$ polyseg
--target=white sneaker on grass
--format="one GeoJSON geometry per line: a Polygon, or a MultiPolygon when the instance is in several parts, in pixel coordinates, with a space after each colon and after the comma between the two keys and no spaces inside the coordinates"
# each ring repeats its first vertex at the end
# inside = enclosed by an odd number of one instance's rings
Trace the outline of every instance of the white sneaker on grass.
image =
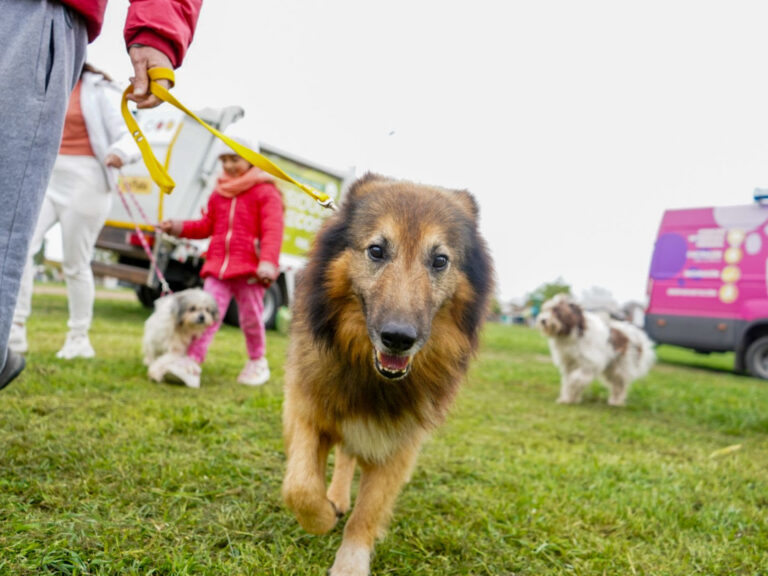
{"type": "Polygon", "coordinates": [[[237,382],[245,385],[254,386],[258,386],[262,385],[268,381],[270,377],[270,372],[266,358],[263,357],[256,360],[249,360],[241,372],[238,377],[237,382]]]}
{"type": "Polygon", "coordinates": [[[57,352],[56,357],[61,359],[92,358],[95,356],[95,352],[88,338],[87,334],[78,334],[76,335],[68,334],[64,346],[57,352]]]}
{"type": "Polygon", "coordinates": [[[12,323],[8,343],[8,348],[12,351],[18,354],[25,354],[28,350],[28,344],[25,324],[12,323]]]}

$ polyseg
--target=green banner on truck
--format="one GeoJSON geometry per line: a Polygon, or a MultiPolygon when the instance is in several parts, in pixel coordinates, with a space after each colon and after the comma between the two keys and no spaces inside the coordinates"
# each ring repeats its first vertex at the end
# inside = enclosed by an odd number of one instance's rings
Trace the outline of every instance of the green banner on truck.
{"type": "MultiPolygon", "coordinates": [[[[314,199],[294,186],[278,180],[276,184],[283,194],[285,210],[285,227],[282,252],[298,256],[305,256],[311,245],[312,240],[320,227],[323,220],[330,214],[329,209],[321,207],[314,199]]],[[[343,182],[343,178],[324,171],[323,172],[287,159],[279,154],[262,148],[261,153],[268,158],[295,179],[327,194],[338,204],[343,182]]]]}

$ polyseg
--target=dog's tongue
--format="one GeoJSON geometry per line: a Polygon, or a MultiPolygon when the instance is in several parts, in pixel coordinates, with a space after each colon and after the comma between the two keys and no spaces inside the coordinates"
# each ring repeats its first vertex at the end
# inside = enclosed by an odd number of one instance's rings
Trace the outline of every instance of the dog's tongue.
{"type": "Polygon", "coordinates": [[[379,360],[383,368],[392,372],[397,372],[405,370],[408,366],[409,358],[408,356],[397,356],[380,353],[379,356],[379,360]]]}

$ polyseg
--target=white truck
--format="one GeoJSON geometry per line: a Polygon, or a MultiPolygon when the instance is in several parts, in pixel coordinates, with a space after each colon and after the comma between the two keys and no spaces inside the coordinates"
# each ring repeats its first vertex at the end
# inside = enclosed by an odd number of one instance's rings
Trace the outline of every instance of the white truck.
{"type": "MultiPolygon", "coordinates": [[[[96,245],[102,254],[91,263],[95,275],[116,277],[122,284],[134,285],[139,301],[149,307],[162,292],[157,272],[142,245],[134,226],[138,224],[148,242],[157,265],[174,291],[203,285],[199,275],[208,241],[179,239],[155,233],[151,225],[164,219],[194,219],[199,217],[215,184],[219,169],[216,138],[197,122],[169,105],[138,113],[137,120],[158,159],[165,164],[177,187],[170,195],[161,194],[142,162],[123,167],[124,197],[129,209],[117,197],[96,245]]],[[[274,328],[278,309],[291,304],[296,275],[305,264],[305,256],[315,234],[328,212],[295,186],[278,180],[285,204],[285,230],[280,261],[280,277],[266,292],[264,317],[267,327],[274,328]]],[[[354,176],[354,169],[338,171],[301,158],[261,142],[260,152],[297,180],[325,192],[337,203],[354,176]]],[[[222,131],[245,115],[242,107],[230,106],[219,109],[205,109],[196,113],[209,124],[222,131]]],[[[237,310],[234,301],[225,315],[226,322],[237,326],[237,310]]]]}

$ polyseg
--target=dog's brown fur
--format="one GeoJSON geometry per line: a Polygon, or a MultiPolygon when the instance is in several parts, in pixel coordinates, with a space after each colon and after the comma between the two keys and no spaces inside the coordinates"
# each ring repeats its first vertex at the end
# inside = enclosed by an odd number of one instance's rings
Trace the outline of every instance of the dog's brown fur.
{"type": "Polygon", "coordinates": [[[330,572],[331,576],[367,574],[374,540],[385,528],[400,489],[408,479],[425,435],[443,421],[464,377],[487,309],[493,281],[490,259],[478,229],[478,207],[470,194],[367,175],[352,186],[340,211],[327,220],[319,235],[297,289],[285,386],[284,431],[288,459],[282,497],[307,532],[325,533],[351,508],[350,489],[356,463],[362,470],[356,505],[346,525],[343,541],[330,572]],[[405,372],[398,372],[383,355],[378,370],[374,350],[411,361],[405,372]],[[326,492],[325,471],[329,450],[337,445],[333,478],[326,492]]]}
{"type": "Polygon", "coordinates": [[[622,355],[626,353],[630,343],[629,339],[625,333],[612,326],[610,330],[609,342],[618,355],[622,355]]]}
{"type": "Polygon", "coordinates": [[[560,328],[558,335],[563,336],[567,336],[576,330],[579,335],[583,335],[585,328],[585,320],[583,312],[580,306],[572,302],[562,301],[553,308],[554,314],[560,322],[560,328]]]}

